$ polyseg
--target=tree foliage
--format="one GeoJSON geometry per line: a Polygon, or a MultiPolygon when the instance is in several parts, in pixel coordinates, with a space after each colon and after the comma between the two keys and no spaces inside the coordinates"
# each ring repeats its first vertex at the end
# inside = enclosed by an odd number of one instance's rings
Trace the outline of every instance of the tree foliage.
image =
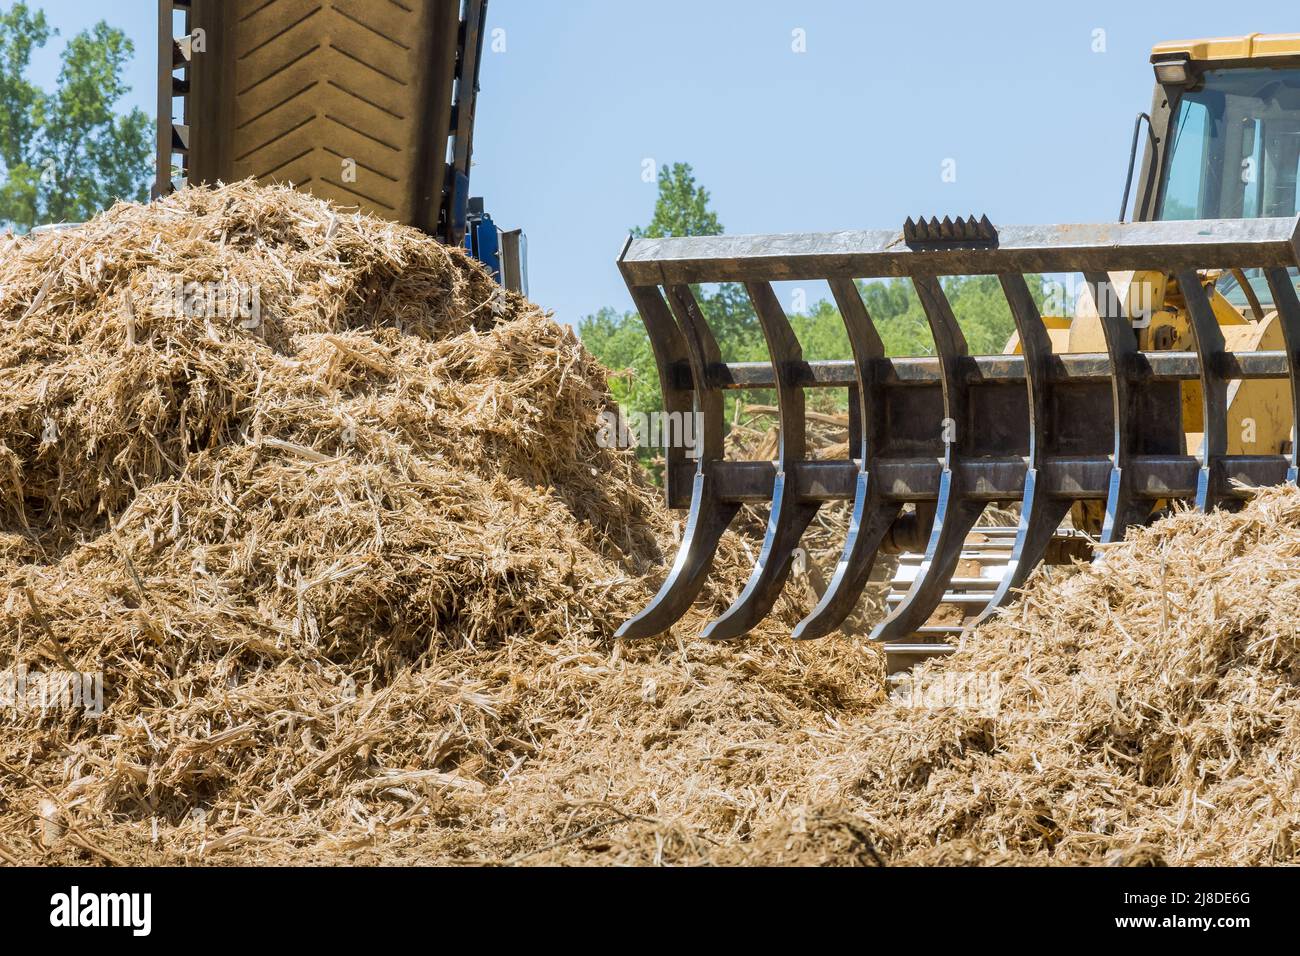
{"type": "Polygon", "coordinates": [[[57,34],[42,13],[19,1],[0,16],[0,160],[5,178],[0,188],[0,221],[25,231],[37,223],[84,220],[120,199],[146,200],[152,143],[151,121],[141,109],[117,113],[116,104],[130,91],[122,76],[134,46],[124,33],[102,21],[73,37],[65,47],[55,91],[44,91],[26,79],[32,55],[57,34]]]}
{"type": "Polygon", "coordinates": [[[711,209],[709,192],[696,184],[693,168],[687,163],[675,163],[660,170],[658,178],[658,193],[651,221],[646,227],[636,227],[631,231],[636,238],[659,238],[721,235],[724,230],[717,216],[711,209]]]}
{"type": "MultiPolygon", "coordinates": [[[[584,342],[605,365],[616,373],[611,385],[615,399],[628,410],[649,413],[663,409],[655,359],[639,316],[634,312],[621,313],[610,306],[579,321],[579,333],[584,342]]],[[[692,167],[684,162],[661,168],[658,179],[658,195],[649,225],[631,229],[636,238],[655,238],[721,235],[725,230],[710,205],[710,193],[697,184],[692,167]]],[[[733,362],[761,357],[761,331],[744,289],[736,284],[693,288],[699,306],[715,336],[725,360],[733,362]]]]}
{"type": "MultiPolygon", "coordinates": [[[[632,229],[635,238],[659,238],[721,235],[725,231],[715,212],[710,207],[710,193],[696,182],[693,169],[688,163],[676,163],[661,169],[658,179],[658,195],[649,225],[632,229]]],[[[741,285],[723,284],[711,288],[695,287],[694,293],[727,361],[739,361],[756,346],[761,337],[761,331],[747,295],[741,285]]]]}

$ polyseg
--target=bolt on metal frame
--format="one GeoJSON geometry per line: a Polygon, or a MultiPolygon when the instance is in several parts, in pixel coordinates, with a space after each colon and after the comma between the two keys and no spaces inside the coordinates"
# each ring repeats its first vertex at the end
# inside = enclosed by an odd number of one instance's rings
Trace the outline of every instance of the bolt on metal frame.
{"type": "Polygon", "coordinates": [[[934,512],[925,556],[910,592],[870,637],[886,644],[912,639],[942,602],[966,538],[989,502],[1020,500],[1022,508],[1008,572],[979,619],[1005,605],[1041,561],[1065,515],[1076,501],[1105,501],[1103,544],[1121,540],[1128,526],[1145,521],[1157,500],[1186,499],[1205,511],[1263,487],[1298,481],[1300,447],[1293,441],[1290,455],[1227,455],[1227,384],[1233,380],[1284,379],[1290,383],[1293,415],[1300,410],[1300,304],[1290,272],[1300,266],[1300,218],[992,228],[983,222],[908,223],[906,231],[629,240],[619,263],[657,359],[666,411],[701,415],[703,439],[698,460],[689,461],[682,447],[665,452],[668,506],[690,510],[680,551],[657,597],[617,633],[622,639],[650,638],[667,630],[687,613],[704,584],[720,540],[744,503],[771,502],[770,520],[753,575],[735,603],[702,636],[717,640],[741,637],[767,616],[785,584],[801,537],[823,503],[854,502],[842,555],[823,599],[793,633],[798,640],[821,638],[835,631],[851,613],[905,504],[934,512]],[[1287,347],[1285,351],[1228,352],[1198,270],[1264,269],[1287,347]],[[1188,304],[1195,344],[1192,352],[1142,352],[1110,273],[1156,270],[1174,277],[1188,304]],[[1025,276],[1030,274],[1082,273],[1098,306],[1107,353],[1055,354],[1025,276]],[[972,356],[940,281],[944,276],[997,275],[1022,345],[1022,355],[972,356]],[[856,281],[877,278],[908,278],[915,288],[933,336],[935,356],[888,359],[856,281]],[[826,280],[843,318],[853,360],[807,362],[771,283],[826,280]],[[768,363],[725,363],[692,289],[693,285],[740,282],[747,289],[770,353],[768,363]],[[740,389],[776,389],[780,438],[776,462],[730,461],[724,458],[723,392],[740,389]],[[808,387],[849,390],[851,459],[813,461],[806,456],[804,392],[808,387]],[[1200,381],[1204,440],[1197,456],[1185,454],[1180,382],[1200,381]]]}

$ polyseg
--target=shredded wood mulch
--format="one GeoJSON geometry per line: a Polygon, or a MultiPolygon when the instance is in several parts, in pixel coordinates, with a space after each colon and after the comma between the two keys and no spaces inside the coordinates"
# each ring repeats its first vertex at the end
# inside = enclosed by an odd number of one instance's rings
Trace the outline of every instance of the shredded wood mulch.
{"type": "Polygon", "coordinates": [[[686,627],[660,641],[620,647],[611,633],[654,594],[681,530],[629,454],[599,447],[597,417],[610,403],[605,373],[570,333],[528,302],[499,292],[480,266],[414,231],[353,214],[294,191],[239,184],[115,208],[85,226],[0,244],[0,675],[27,675],[27,698],[0,700],[0,861],[11,863],[490,863],[547,864],[1274,863],[1300,858],[1300,491],[1269,491],[1238,514],[1177,514],[1070,574],[1039,574],[1021,603],[891,698],[878,652],[858,635],[798,646],[784,637],[812,596],[797,579],[767,629],[735,646],[706,645],[693,634],[744,585],[756,545],[739,534],[726,539],[713,586],[686,627]],[[102,676],[102,715],[65,700],[34,699],[60,671],[102,676]],[[211,308],[230,289],[257,290],[258,314],[211,308]]]}

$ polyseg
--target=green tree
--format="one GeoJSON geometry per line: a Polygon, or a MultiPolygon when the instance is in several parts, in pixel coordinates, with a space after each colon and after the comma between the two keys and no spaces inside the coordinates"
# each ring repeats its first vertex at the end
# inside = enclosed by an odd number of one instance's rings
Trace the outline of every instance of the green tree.
{"type": "Polygon", "coordinates": [[[685,163],[675,163],[662,169],[658,177],[658,193],[651,221],[646,227],[636,227],[631,231],[636,238],[654,238],[722,235],[724,231],[722,224],[710,207],[710,193],[696,183],[692,166],[685,163]]]}
{"type": "MultiPolygon", "coordinates": [[[[1014,332],[1014,323],[999,282],[995,276],[944,277],[941,283],[971,349],[975,354],[1000,354],[1014,332]]],[[[927,355],[933,353],[933,342],[927,319],[911,283],[905,280],[879,280],[859,283],[859,290],[889,356],[927,355]]],[[[792,323],[808,357],[819,359],[846,359],[852,356],[839,312],[832,303],[820,301],[805,315],[792,317],[792,323]]],[[[1028,275],[1027,282],[1041,309],[1046,299],[1046,290],[1040,277],[1028,275]]]]}
{"type": "Polygon", "coordinates": [[[49,26],[44,14],[19,1],[0,17],[0,160],[5,178],[0,188],[0,221],[25,231],[37,223],[84,220],[120,199],[146,200],[152,143],[151,120],[139,108],[120,115],[114,107],[129,90],[123,78],[123,69],[133,54],[133,45],[123,32],[102,22],[72,38],[64,50],[56,90],[47,93],[30,82],[26,76],[33,51],[42,48],[57,32],[49,26]]]}
{"type": "Polygon", "coordinates": [[[33,142],[44,121],[46,100],[43,92],[25,78],[33,50],[44,46],[54,31],[49,27],[43,12],[33,12],[21,1],[0,15],[0,159],[7,174],[5,182],[0,188],[0,222],[13,222],[30,227],[35,217],[39,173],[31,163],[33,142]]]}
{"type": "MultiPolygon", "coordinates": [[[[658,181],[658,194],[649,226],[633,228],[632,233],[635,238],[657,238],[723,235],[725,229],[710,205],[711,194],[696,182],[692,165],[685,163],[675,163],[660,170],[658,181]]],[[[745,290],[737,284],[722,284],[712,288],[695,287],[695,295],[727,361],[740,361],[751,356],[761,337],[761,331],[745,290]]]]}
{"type": "MultiPolygon", "coordinates": [[[[651,413],[663,409],[657,369],[640,317],[634,312],[621,313],[609,307],[579,321],[579,333],[587,347],[608,367],[617,373],[610,384],[615,400],[630,411],[651,413]]],[[[636,238],[655,238],[720,235],[725,229],[712,208],[710,193],[697,183],[690,164],[676,163],[661,169],[658,180],[658,194],[649,225],[631,230],[636,238]]],[[[695,287],[693,291],[727,361],[743,361],[762,357],[761,332],[746,292],[740,285],[724,284],[713,287],[695,287]]]]}
{"type": "Polygon", "coordinates": [[[595,314],[583,318],[579,324],[579,335],[586,346],[605,366],[613,371],[610,381],[611,394],[619,406],[630,410],[649,413],[662,408],[662,396],[656,364],[650,344],[639,316],[634,312],[621,313],[610,307],[604,307],[595,314]]]}

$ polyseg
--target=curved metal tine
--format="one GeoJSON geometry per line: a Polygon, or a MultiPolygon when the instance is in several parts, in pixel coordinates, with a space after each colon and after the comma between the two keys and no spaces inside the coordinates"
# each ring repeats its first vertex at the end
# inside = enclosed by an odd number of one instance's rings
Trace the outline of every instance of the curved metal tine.
{"type": "Polygon", "coordinates": [[[967,389],[958,360],[970,352],[938,278],[917,276],[913,281],[931,329],[943,376],[946,443],[944,464],[934,522],[925,557],[911,588],[895,611],[878,626],[871,636],[872,641],[886,642],[908,637],[926,622],[943,601],[967,537],[984,509],[984,504],[967,497],[955,469],[960,457],[961,436],[959,431],[967,422],[967,389]]]}
{"type": "Polygon", "coordinates": [[[954,473],[946,470],[941,480],[937,510],[925,557],[918,569],[917,577],[907,595],[891,615],[879,624],[869,638],[874,642],[891,642],[908,637],[925,624],[941,604],[959,562],[966,539],[984,510],[984,504],[964,498],[961,494],[954,473]]]}
{"type": "MultiPolygon", "coordinates": [[[[646,331],[656,361],[665,411],[671,415],[690,416],[695,410],[695,389],[681,387],[674,375],[675,369],[682,365],[691,366],[691,357],[687,342],[657,287],[636,287],[630,292],[646,331]]],[[[671,486],[677,473],[677,466],[686,461],[686,448],[674,443],[665,449],[665,479],[673,498],[671,486]]]]}
{"type": "Polygon", "coordinates": [[[739,505],[716,502],[707,472],[695,475],[691,508],[683,538],[673,567],[657,595],[646,609],[623,625],[616,634],[616,638],[634,640],[654,637],[667,631],[687,613],[703,589],[720,540],[739,510],[739,505]]]}
{"type": "Polygon", "coordinates": [[[802,351],[797,338],[769,283],[748,283],[746,287],[766,339],[776,379],[779,422],[778,466],[769,521],[759,559],[746,587],[730,608],[701,634],[703,638],[718,641],[738,638],[752,630],[769,612],[779,597],[792,566],[794,552],[802,535],[818,510],[821,503],[803,500],[795,486],[795,468],[805,459],[805,396],[797,379],[796,365],[802,362],[802,351]]]}
{"type": "Polygon", "coordinates": [[[710,365],[721,361],[719,348],[688,286],[668,289],[673,312],[669,312],[657,290],[638,290],[637,304],[643,316],[651,316],[646,328],[665,329],[675,316],[695,387],[694,410],[701,418],[699,461],[693,484],[691,506],[680,549],[671,571],[650,606],[620,628],[615,637],[622,639],[641,639],[658,636],[680,620],[689,610],[703,588],[715,556],[719,540],[739,511],[739,505],[720,502],[714,492],[711,465],[723,457],[723,408],[721,391],[711,385],[707,376],[710,365]]]}
{"type": "Polygon", "coordinates": [[[1288,361],[1293,419],[1292,449],[1287,481],[1291,484],[1300,484],[1300,296],[1287,269],[1268,269],[1266,274],[1283,335],[1288,361]]]}
{"type": "Polygon", "coordinates": [[[1219,460],[1227,454],[1227,402],[1228,382],[1223,374],[1226,346],[1222,331],[1217,321],[1208,294],[1195,270],[1178,272],[1176,278],[1188,306],[1200,368],[1203,431],[1200,455],[1201,464],[1197,487],[1196,508],[1204,513],[1213,510],[1223,497],[1219,472],[1219,460]]]}
{"type": "Polygon", "coordinates": [[[1027,472],[1022,504],[1022,513],[1015,543],[1005,576],[985,610],[976,621],[975,625],[985,622],[1014,598],[1033,572],[1042,562],[1058,529],[1070,510],[1072,502],[1066,499],[1049,496],[1041,470],[1031,470],[1027,472]]]}
{"type": "Polygon", "coordinates": [[[1114,444],[1105,518],[1101,538],[1103,544],[1114,543],[1123,539],[1129,525],[1141,523],[1150,512],[1149,504],[1137,499],[1132,490],[1128,466],[1133,453],[1134,431],[1137,422],[1136,395],[1131,379],[1138,352],[1136,334],[1108,274],[1104,272],[1086,272],[1085,279],[1092,292],[1102,326],[1112,370],[1113,426],[1114,444]]]}
{"type": "Polygon", "coordinates": [[[1025,485],[1017,534],[1006,572],[997,590],[974,624],[982,623],[1007,604],[1043,559],[1053,537],[1071,506],[1070,500],[1051,498],[1042,486],[1042,469],[1048,446],[1047,426],[1049,394],[1052,387],[1051,342],[1038,309],[1022,274],[1003,274],[999,278],[1016,326],[1024,358],[1030,420],[1030,440],[1025,485]]]}
{"type": "Polygon", "coordinates": [[[878,362],[886,357],[884,347],[853,279],[835,279],[828,282],[846,328],[855,363],[857,413],[861,428],[856,456],[860,461],[852,513],[846,541],[834,575],[817,607],[793,631],[794,640],[813,640],[827,636],[839,627],[854,610],[867,583],[881,545],[901,510],[901,505],[884,501],[871,474],[873,458],[880,435],[884,409],[878,362]]]}
{"type": "Polygon", "coordinates": [[[714,336],[689,286],[671,286],[666,289],[668,302],[683,337],[695,390],[695,412],[701,416],[700,470],[704,471],[707,463],[724,458],[724,434],[723,393],[710,379],[711,368],[722,364],[721,352],[714,336]]]}

